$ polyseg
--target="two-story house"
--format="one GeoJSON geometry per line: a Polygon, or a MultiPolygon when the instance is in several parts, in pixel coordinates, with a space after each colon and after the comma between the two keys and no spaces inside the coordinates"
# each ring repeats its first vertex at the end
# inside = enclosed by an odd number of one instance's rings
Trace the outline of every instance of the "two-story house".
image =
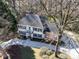
{"type": "Polygon", "coordinates": [[[21,35],[26,37],[26,38],[30,37],[33,38],[37,38],[42,39],[44,37],[43,32],[43,28],[40,18],[37,14],[27,14],[21,19],[20,20],[18,24],[18,33],[21,35]]]}

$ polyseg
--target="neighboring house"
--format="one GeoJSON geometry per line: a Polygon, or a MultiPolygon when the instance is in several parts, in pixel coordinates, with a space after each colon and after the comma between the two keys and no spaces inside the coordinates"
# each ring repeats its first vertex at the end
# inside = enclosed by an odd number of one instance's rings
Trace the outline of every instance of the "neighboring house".
{"type": "Polygon", "coordinates": [[[53,21],[49,21],[47,17],[43,16],[40,16],[42,24],[43,24],[45,37],[46,38],[50,40],[56,40],[57,38],[57,29],[55,23],[53,21]]]}
{"type": "Polygon", "coordinates": [[[18,33],[23,36],[27,36],[25,37],[29,38],[27,37],[36,38],[42,39],[44,37],[43,32],[43,27],[39,16],[35,14],[27,14],[21,19],[20,20],[18,24],[18,33]]]}
{"type": "Polygon", "coordinates": [[[50,30],[47,23],[48,22],[47,19],[48,21],[47,17],[41,16],[40,17],[41,21],[43,25],[44,30],[43,33],[48,32],[50,32],[50,30]]]}

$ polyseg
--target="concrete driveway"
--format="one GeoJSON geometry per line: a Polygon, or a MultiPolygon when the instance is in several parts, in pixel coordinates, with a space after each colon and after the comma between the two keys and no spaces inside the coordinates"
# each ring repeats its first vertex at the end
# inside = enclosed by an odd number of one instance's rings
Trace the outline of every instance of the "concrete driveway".
{"type": "MultiPolygon", "coordinates": [[[[16,38],[14,39],[12,39],[8,41],[1,44],[2,47],[5,48],[11,45],[20,45],[33,47],[38,48],[40,48],[44,46],[49,48],[50,49],[55,50],[55,46],[53,45],[48,44],[40,42],[32,41],[29,39],[25,40],[21,40],[16,38]]],[[[62,52],[66,53],[71,56],[72,59],[79,59],[79,53],[78,55],[79,49],[79,48],[74,48],[70,49],[72,48],[68,49],[70,48],[61,47],[58,49],[62,52]]]]}

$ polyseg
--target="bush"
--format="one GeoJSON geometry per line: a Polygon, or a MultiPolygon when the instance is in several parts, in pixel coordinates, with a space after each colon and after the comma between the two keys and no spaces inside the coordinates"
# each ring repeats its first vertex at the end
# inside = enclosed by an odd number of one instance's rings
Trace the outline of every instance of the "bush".
{"type": "Polygon", "coordinates": [[[54,56],[56,55],[54,54],[52,54],[49,59],[69,59],[71,58],[68,58],[69,56],[63,53],[59,53],[58,56],[58,58],[54,56]]]}
{"type": "Polygon", "coordinates": [[[23,46],[19,45],[13,45],[11,46],[10,46],[5,49],[8,54],[10,55],[11,59],[23,59],[21,57],[20,48],[23,46]]]}
{"type": "Polygon", "coordinates": [[[44,55],[43,54],[42,59],[49,59],[49,56],[48,55],[44,55]]]}
{"type": "Polygon", "coordinates": [[[52,54],[49,59],[53,59],[54,55],[52,54]]]}
{"type": "Polygon", "coordinates": [[[52,54],[49,59],[58,59],[60,58],[56,58],[54,54],[52,54]]]}
{"type": "Polygon", "coordinates": [[[48,48],[47,47],[44,47],[40,48],[40,56],[41,56],[45,55],[48,50],[48,48]]]}
{"type": "Polygon", "coordinates": [[[50,56],[51,55],[54,53],[52,50],[48,50],[46,53],[46,55],[50,56]]]}
{"type": "Polygon", "coordinates": [[[60,57],[63,59],[67,59],[67,55],[63,53],[60,53],[59,56],[60,57]]]}
{"type": "Polygon", "coordinates": [[[33,51],[31,47],[27,46],[25,47],[21,45],[13,45],[11,46],[10,46],[5,49],[8,54],[10,55],[11,59],[35,59],[34,51],[33,51]]]}

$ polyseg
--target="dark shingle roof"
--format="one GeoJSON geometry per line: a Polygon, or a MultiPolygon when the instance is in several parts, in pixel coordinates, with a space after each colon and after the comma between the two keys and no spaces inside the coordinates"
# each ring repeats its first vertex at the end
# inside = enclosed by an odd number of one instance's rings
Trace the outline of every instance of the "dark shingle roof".
{"type": "Polygon", "coordinates": [[[56,33],[57,33],[57,28],[54,22],[50,22],[47,17],[43,16],[40,17],[43,25],[46,24],[50,31],[56,33]]]}
{"type": "Polygon", "coordinates": [[[41,21],[38,15],[34,14],[26,14],[26,16],[24,16],[21,20],[20,18],[19,24],[28,25],[32,26],[37,27],[43,28],[41,21]]]}

